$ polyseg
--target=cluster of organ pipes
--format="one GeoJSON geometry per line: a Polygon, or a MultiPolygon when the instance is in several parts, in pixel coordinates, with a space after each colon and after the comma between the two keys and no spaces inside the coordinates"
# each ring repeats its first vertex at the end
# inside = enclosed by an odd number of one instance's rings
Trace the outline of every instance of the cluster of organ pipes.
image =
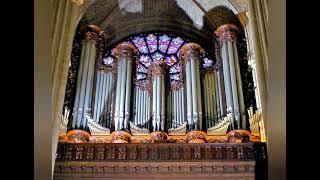
{"type": "Polygon", "coordinates": [[[185,43],[179,50],[183,70],[181,74],[182,80],[182,85],[173,86],[174,83],[168,83],[168,64],[164,61],[153,61],[149,67],[144,86],[134,81],[136,74],[133,70],[135,69],[135,59],[138,53],[136,47],[129,42],[124,42],[117,45],[112,57],[105,59],[98,55],[96,48],[99,37],[102,33],[98,28],[89,26],[90,31],[86,32],[83,41],[73,114],[72,129],[83,129],[87,127],[88,115],[91,123],[96,123],[95,127],[101,126],[112,131],[125,130],[130,131],[130,123],[137,128],[146,129],[150,131],[166,131],[180,128],[187,124],[188,130],[213,130],[221,128],[226,129],[226,124],[231,123],[231,129],[246,128],[245,112],[237,50],[235,43],[237,28],[232,24],[220,26],[216,32],[220,53],[215,66],[209,70],[203,70],[201,63],[201,56],[203,49],[197,43],[185,43]]]}

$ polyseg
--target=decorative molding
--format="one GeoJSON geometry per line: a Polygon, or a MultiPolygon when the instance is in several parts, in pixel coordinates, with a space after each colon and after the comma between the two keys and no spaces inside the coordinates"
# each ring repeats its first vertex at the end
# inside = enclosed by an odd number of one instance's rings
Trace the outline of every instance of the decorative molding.
{"type": "Polygon", "coordinates": [[[131,64],[134,58],[135,60],[135,55],[136,55],[138,51],[131,43],[127,42],[125,42],[118,44],[116,47],[115,51],[115,55],[117,59],[123,58],[127,60],[128,60],[131,64]]]}
{"type": "Polygon", "coordinates": [[[180,55],[181,59],[184,64],[192,58],[196,60],[200,60],[200,55],[204,53],[204,49],[202,49],[200,45],[196,43],[188,43],[184,45],[183,45],[180,50],[180,55]]]}
{"type": "Polygon", "coordinates": [[[112,137],[111,142],[114,143],[129,143],[130,141],[131,136],[128,132],[122,131],[116,131],[111,133],[111,139],[112,137]]]}
{"type": "Polygon", "coordinates": [[[171,135],[184,135],[186,134],[187,124],[185,121],[182,125],[176,128],[172,128],[168,129],[168,134],[171,135]]]}
{"type": "Polygon", "coordinates": [[[152,143],[166,143],[168,138],[168,137],[167,133],[166,133],[162,131],[156,131],[151,133],[150,134],[150,138],[151,136],[152,143]]]}
{"type": "Polygon", "coordinates": [[[164,61],[154,61],[154,62],[150,67],[149,65],[148,71],[148,75],[155,76],[162,76],[166,75],[166,71],[168,67],[167,63],[164,61]]]}
{"type": "MultiPolygon", "coordinates": [[[[180,161],[184,162],[194,160],[200,160],[204,162],[220,160],[231,160],[233,161],[254,160],[256,155],[255,150],[265,143],[202,143],[198,144],[194,143],[171,143],[159,144],[155,143],[143,144],[127,144],[99,143],[59,143],[58,146],[56,162],[66,162],[70,161],[74,162],[79,161],[87,161],[104,162],[108,159],[108,162],[123,162],[128,163],[128,160],[133,160],[137,161],[142,160],[146,162],[160,161],[170,161],[168,162],[180,161]]],[[[266,156],[266,152],[263,152],[264,156],[266,156]]]]}
{"type": "Polygon", "coordinates": [[[130,130],[132,135],[149,135],[149,133],[150,133],[148,129],[142,128],[140,128],[132,123],[131,121],[130,124],[130,130]]]}
{"type": "Polygon", "coordinates": [[[87,124],[89,128],[91,135],[95,136],[95,135],[99,136],[104,135],[110,135],[110,129],[103,127],[97,123],[93,121],[93,120],[90,115],[86,115],[88,121],[87,124]]]}
{"type": "Polygon", "coordinates": [[[215,34],[218,38],[218,40],[223,42],[226,41],[236,41],[237,37],[237,33],[239,33],[239,29],[236,25],[232,24],[224,24],[217,28],[217,31],[216,29],[215,34]]]}
{"type": "Polygon", "coordinates": [[[90,42],[91,41],[95,41],[95,43],[98,43],[99,41],[100,34],[101,30],[98,26],[92,25],[87,25],[80,27],[80,31],[86,41],[90,42]]]}

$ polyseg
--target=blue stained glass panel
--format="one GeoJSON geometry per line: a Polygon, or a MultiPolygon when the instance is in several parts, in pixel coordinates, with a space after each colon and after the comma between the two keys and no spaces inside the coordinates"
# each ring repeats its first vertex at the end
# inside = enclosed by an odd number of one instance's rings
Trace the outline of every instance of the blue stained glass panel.
{"type": "Polygon", "coordinates": [[[146,66],[149,67],[150,64],[151,66],[151,59],[149,55],[141,55],[139,59],[140,62],[146,66]]]}
{"type": "Polygon", "coordinates": [[[171,66],[172,65],[178,61],[175,57],[176,56],[170,55],[172,56],[166,56],[166,63],[171,66]]]}
{"type": "Polygon", "coordinates": [[[163,60],[164,56],[162,53],[157,52],[151,55],[154,61],[159,61],[163,60]]]}
{"type": "Polygon", "coordinates": [[[147,43],[149,48],[150,53],[152,53],[157,50],[157,36],[156,36],[153,34],[149,34],[146,38],[147,43]]]}
{"type": "Polygon", "coordinates": [[[148,69],[144,66],[139,63],[137,66],[137,72],[147,73],[148,69]]]}
{"type": "Polygon", "coordinates": [[[178,48],[182,45],[184,41],[179,37],[175,37],[177,38],[173,38],[171,42],[168,50],[168,54],[172,54],[177,52],[178,48]]]}
{"type": "Polygon", "coordinates": [[[171,38],[164,34],[164,35],[159,36],[159,50],[164,53],[166,53],[169,43],[171,38]]]}
{"type": "Polygon", "coordinates": [[[141,53],[148,53],[148,49],[144,39],[144,38],[145,37],[137,36],[133,38],[132,41],[134,43],[141,53]]]}
{"type": "Polygon", "coordinates": [[[180,75],[178,74],[172,74],[171,76],[170,74],[170,78],[173,80],[180,80],[180,75]]]}

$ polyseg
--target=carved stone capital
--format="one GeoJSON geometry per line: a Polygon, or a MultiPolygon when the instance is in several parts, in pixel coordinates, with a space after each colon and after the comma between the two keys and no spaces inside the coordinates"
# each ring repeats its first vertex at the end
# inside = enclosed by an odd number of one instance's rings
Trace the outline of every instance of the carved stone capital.
{"type": "Polygon", "coordinates": [[[150,74],[152,76],[164,76],[166,73],[166,71],[168,67],[167,63],[164,61],[154,61],[154,62],[148,69],[148,74],[150,74]]]}
{"type": "Polygon", "coordinates": [[[217,36],[219,41],[234,41],[236,40],[236,36],[239,31],[238,27],[236,25],[232,24],[223,24],[225,25],[221,25],[215,32],[216,37],[217,36]]]}
{"type": "Polygon", "coordinates": [[[204,51],[199,44],[193,43],[188,43],[184,45],[183,46],[180,51],[180,56],[181,58],[184,63],[191,59],[192,58],[198,60],[200,59],[200,56],[203,52],[204,54],[204,51]]]}
{"type": "Polygon", "coordinates": [[[81,26],[80,31],[86,41],[93,41],[98,42],[100,35],[101,30],[98,26],[92,25],[87,25],[82,27],[81,26]]]}
{"type": "Polygon", "coordinates": [[[135,55],[137,54],[137,49],[134,47],[135,46],[127,42],[124,42],[119,44],[116,47],[115,52],[116,58],[123,58],[127,60],[132,63],[132,59],[133,60],[135,55]]]}

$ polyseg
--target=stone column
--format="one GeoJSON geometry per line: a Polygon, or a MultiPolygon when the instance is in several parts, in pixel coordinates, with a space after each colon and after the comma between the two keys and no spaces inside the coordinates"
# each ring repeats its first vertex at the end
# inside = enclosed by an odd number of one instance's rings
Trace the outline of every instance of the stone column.
{"type": "MultiPolygon", "coordinates": [[[[267,59],[268,61],[266,46],[267,48],[266,36],[268,35],[264,32],[260,32],[259,29],[263,29],[263,25],[262,27],[259,23],[258,24],[259,18],[256,14],[256,9],[257,5],[254,0],[248,0],[248,5],[249,27],[250,29],[253,46],[253,52],[254,58],[256,65],[256,71],[257,83],[259,91],[259,97],[261,104],[261,108],[263,115],[263,117],[266,110],[267,100],[268,94],[267,90],[268,88],[267,79],[268,75],[267,64],[267,59]]],[[[260,21],[264,21],[261,18],[260,21]]]]}
{"type": "Polygon", "coordinates": [[[227,113],[231,113],[231,120],[232,128],[237,129],[241,128],[246,129],[245,111],[244,104],[242,89],[242,84],[240,72],[239,62],[237,50],[236,45],[236,36],[239,30],[235,25],[231,24],[224,24],[217,29],[215,33],[218,38],[220,42],[221,48],[221,56],[223,65],[223,69],[225,88],[227,103],[227,113]]]}
{"type": "Polygon", "coordinates": [[[132,44],[125,42],[120,44],[116,47],[116,55],[118,66],[117,85],[116,90],[116,94],[115,117],[114,122],[115,120],[115,131],[122,130],[124,129],[128,131],[130,113],[131,85],[132,77],[131,79],[132,64],[136,51],[135,47],[132,44]]]}
{"type": "Polygon", "coordinates": [[[164,99],[165,95],[165,86],[164,79],[166,72],[167,66],[166,62],[162,61],[155,61],[153,65],[152,65],[150,69],[151,69],[149,73],[151,73],[153,86],[152,90],[153,104],[153,116],[152,121],[153,127],[153,131],[164,131],[165,117],[165,103],[164,99]]]}
{"type": "Polygon", "coordinates": [[[201,97],[201,93],[199,69],[200,53],[204,52],[203,51],[199,45],[195,43],[189,43],[184,45],[181,49],[181,54],[182,60],[185,65],[186,80],[187,102],[187,107],[188,105],[187,112],[187,117],[189,126],[189,130],[197,130],[202,129],[202,116],[201,97]]]}
{"type": "Polygon", "coordinates": [[[87,120],[86,115],[87,113],[91,114],[91,106],[92,98],[93,82],[95,62],[97,54],[97,49],[96,45],[98,41],[98,37],[101,30],[97,26],[91,25],[81,27],[80,31],[82,32],[84,39],[82,42],[82,50],[80,60],[80,65],[78,73],[77,85],[76,90],[76,94],[73,111],[73,117],[72,128],[77,129],[85,129],[87,126],[87,120]]]}

